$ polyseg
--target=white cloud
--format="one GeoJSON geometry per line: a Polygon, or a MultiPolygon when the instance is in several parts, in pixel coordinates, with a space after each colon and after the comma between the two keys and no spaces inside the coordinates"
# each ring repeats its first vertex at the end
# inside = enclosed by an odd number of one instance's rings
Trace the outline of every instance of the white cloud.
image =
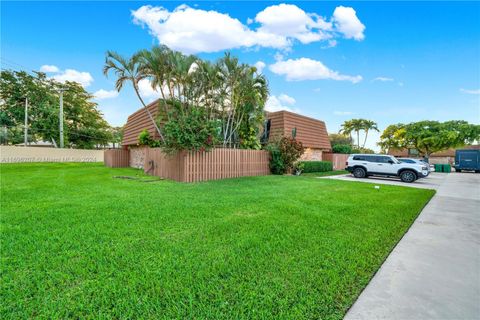
{"type": "Polygon", "coordinates": [[[40,68],[40,72],[49,73],[55,73],[59,72],[59,68],[57,66],[53,65],[42,65],[40,68]]]}
{"type": "Polygon", "coordinates": [[[261,24],[257,31],[278,35],[299,40],[302,43],[309,43],[330,38],[331,36],[323,31],[331,30],[331,23],[326,22],[323,18],[315,14],[311,14],[307,13],[295,5],[291,4],[281,4],[269,6],[255,16],[255,21],[261,24]]]}
{"type": "Polygon", "coordinates": [[[142,98],[144,98],[150,101],[152,101],[161,97],[161,93],[159,89],[153,89],[151,83],[148,79],[143,79],[138,82],[138,84],[139,92],[142,98]]]}
{"type": "Polygon", "coordinates": [[[334,115],[343,116],[349,115],[353,115],[355,113],[348,111],[334,111],[334,113],[333,111],[334,115]]]}
{"type": "Polygon", "coordinates": [[[90,73],[86,72],[82,72],[72,69],[66,69],[66,70],[59,73],[53,76],[54,79],[62,83],[66,81],[76,82],[80,84],[84,87],[88,87],[94,80],[90,73]]]}
{"type": "Polygon", "coordinates": [[[280,101],[281,102],[290,105],[294,105],[296,102],[297,101],[293,98],[285,94],[280,94],[278,97],[278,98],[280,101]]]}
{"type": "Polygon", "coordinates": [[[99,100],[115,98],[119,95],[119,92],[115,90],[111,90],[109,91],[102,89],[99,90],[94,93],[94,95],[95,99],[99,100]]]}
{"type": "Polygon", "coordinates": [[[257,69],[257,73],[261,74],[266,65],[263,61],[257,61],[254,65],[257,69]]]}
{"type": "Polygon", "coordinates": [[[372,80],[372,81],[376,81],[387,82],[394,81],[394,79],[392,78],[380,76],[381,77],[377,77],[372,80]]]}
{"type": "Polygon", "coordinates": [[[464,90],[463,88],[459,90],[464,93],[469,94],[479,95],[480,93],[480,89],[473,90],[465,89],[464,90]]]}
{"type": "Polygon", "coordinates": [[[351,7],[347,7],[339,6],[334,11],[332,19],[336,30],[344,35],[345,38],[350,39],[352,38],[358,41],[362,40],[366,37],[364,35],[365,25],[363,25],[356,15],[356,11],[351,7]]]}
{"type": "MultiPolygon", "coordinates": [[[[335,10],[333,19],[337,29],[332,28],[332,24],[316,13],[307,13],[297,6],[292,4],[281,4],[269,6],[257,13],[254,20],[248,18],[245,24],[225,13],[221,13],[213,10],[208,11],[181,5],[171,11],[160,6],[146,5],[132,11],[133,22],[147,28],[151,34],[157,38],[159,42],[184,53],[215,52],[234,48],[265,47],[287,50],[297,41],[305,44],[313,42],[329,40],[333,37],[338,36],[338,32],[342,33],[346,38],[363,39],[363,25],[357,18],[354,10],[350,8],[339,7],[335,10]],[[362,26],[361,31],[357,31],[358,25],[362,26]]],[[[329,42],[330,47],[337,42],[329,42]]]]}
{"type": "Polygon", "coordinates": [[[363,79],[360,75],[355,76],[343,75],[326,67],[322,62],[306,58],[301,58],[299,59],[291,59],[284,61],[278,61],[268,67],[273,73],[285,76],[287,81],[317,80],[324,79],[329,79],[341,81],[349,81],[355,84],[363,79]]]}
{"type": "Polygon", "coordinates": [[[265,110],[270,112],[274,112],[283,110],[293,112],[299,113],[299,109],[297,108],[292,108],[295,103],[295,99],[292,98],[285,94],[282,94],[278,97],[274,95],[270,95],[265,105],[265,110]],[[286,103],[287,105],[283,104],[285,103],[285,98],[287,97],[288,102],[286,103]]]}

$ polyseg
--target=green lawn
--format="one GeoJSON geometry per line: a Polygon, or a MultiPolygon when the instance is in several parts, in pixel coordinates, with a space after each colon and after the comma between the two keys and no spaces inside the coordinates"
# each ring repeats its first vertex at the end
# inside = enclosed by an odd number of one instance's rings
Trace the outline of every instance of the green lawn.
{"type": "Polygon", "coordinates": [[[341,319],[364,287],[434,193],[433,191],[384,185],[378,192],[371,184],[289,176],[254,177],[193,184],[184,184],[147,178],[142,180],[117,179],[112,176],[143,176],[137,169],[108,169],[99,164],[24,164],[20,165],[1,165],[1,290],[0,319],[33,318],[146,318],[245,319],[249,318],[316,319],[341,319]]]}

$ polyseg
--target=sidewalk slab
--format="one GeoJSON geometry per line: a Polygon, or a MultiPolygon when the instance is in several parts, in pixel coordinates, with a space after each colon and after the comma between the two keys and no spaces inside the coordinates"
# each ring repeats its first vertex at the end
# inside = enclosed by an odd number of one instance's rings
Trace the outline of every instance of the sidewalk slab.
{"type": "Polygon", "coordinates": [[[480,319],[480,175],[471,173],[446,173],[442,182],[438,185],[436,194],[389,256],[346,315],[345,319],[480,319]]]}

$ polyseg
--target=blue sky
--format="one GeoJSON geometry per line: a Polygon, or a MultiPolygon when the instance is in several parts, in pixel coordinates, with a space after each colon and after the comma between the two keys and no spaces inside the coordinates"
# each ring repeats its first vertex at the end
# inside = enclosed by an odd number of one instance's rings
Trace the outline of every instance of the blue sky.
{"type": "MultiPolygon", "coordinates": [[[[140,107],[130,87],[125,88],[117,97],[112,91],[114,79],[103,77],[102,70],[106,50],[113,50],[126,55],[162,42],[182,51],[195,54],[208,60],[222,56],[225,50],[229,50],[243,62],[254,64],[260,61],[265,65],[263,72],[269,80],[271,97],[267,107],[272,110],[284,108],[326,121],[329,132],[336,132],[344,120],[361,117],[376,121],[381,129],[392,123],[417,121],[426,119],[441,120],[463,119],[477,124],[480,120],[480,2],[285,2],[171,2],[1,2],[1,65],[5,69],[49,70],[52,78],[81,81],[89,92],[97,93],[99,106],[112,126],[124,124],[129,114],[140,107]]],[[[155,99],[155,93],[144,85],[147,100],[155,99]]],[[[368,145],[373,148],[379,135],[372,135],[368,145]]]]}

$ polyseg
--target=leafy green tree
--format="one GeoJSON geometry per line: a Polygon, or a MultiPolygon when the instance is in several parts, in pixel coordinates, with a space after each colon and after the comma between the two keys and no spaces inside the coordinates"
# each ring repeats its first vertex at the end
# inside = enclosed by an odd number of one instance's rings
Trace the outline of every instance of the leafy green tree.
{"type": "Polygon", "coordinates": [[[352,119],[344,122],[342,125],[339,133],[346,135],[351,137],[352,132],[355,132],[357,137],[356,141],[356,145],[357,149],[364,148],[367,140],[369,131],[374,130],[378,132],[379,131],[376,122],[370,120],[364,119],[352,119]],[[360,146],[360,132],[364,130],[365,136],[363,146],[360,146]]]}
{"type": "Polygon", "coordinates": [[[423,121],[406,124],[398,124],[387,127],[381,136],[381,140],[379,144],[383,150],[387,150],[391,148],[397,149],[408,148],[416,148],[420,153],[428,158],[432,153],[452,148],[460,147],[469,144],[471,144],[480,139],[480,125],[469,124],[468,121],[458,120],[444,122],[432,121],[423,121]]]}
{"type": "Polygon", "coordinates": [[[368,136],[369,131],[375,131],[379,132],[379,130],[377,126],[377,123],[373,121],[365,119],[362,119],[363,123],[362,129],[364,130],[365,134],[365,136],[362,148],[365,148],[366,143],[368,136]]]}
{"type": "MultiPolygon", "coordinates": [[[[190,121],[199,116],[189,114],[202,109],[201,115],[209,128],[214,125],[217,131],[218,141],[222,146],[238,146],[242,148],[259,148],[259,128],[264,116],[264,106],[268,96],[268,84],[265,77],[256,72],[256,68],[239,62],[238,58],[232,56],[228,53],[222,58],[213,63],[202,60],[195,56],[187,55],[171,50],[165,46],[156,46],[149,50],[142,50],[127,59],[112,51],[108,51],[104,71],[106,75],[113,70],[117,77],[116,90],[120,90],[126,81],[131,82],[142,104],[146,107],[138,90],[138,81],[148,78],[154,90],[158,90],[161,95],[160,104],[163,128],[156,124],[157,129],[161,135],[168,125],[170,132],[168,137],[175,140],[168,141],[166,132],[162,138],[162,144],[167,150],[175,146],[179,150],[189,150],[194,146],[189,143],[182,147],[178,142],[190,140],[184,136],[180,139],[180,134],[172,135],[173,129],[180,124],[190,121]]],[[[208,149],[209,145],[203,146],[208,149]]],[[[147,112],[153,122],[151,115],[147,112]]]]}
{"type": "Polygon", "coordinates": [[[332,148],[336,145],[353,145],[353,140],[350,135],[331,133],[333,134],[329,134],[329,139],[332,146],[332,148]]]}
{"type": "Polygon", "coordinates": [[[135,55],[130,58],[126,58],[113,51],[107,51],[105,64],[103,72],[106,77],[110,72],[114,72],[117,78],[115,85],[116,90],[120,92],[126,82],[130,82],[137,96],[150,120],[159,134],[162,140],[164,140],[162,133],[160,129],[142,97],[141,97],[138,84],[140,80],[144,79],[146,76],[142,71],[139,63],[139,59],[138,55],[135,55]]]}
{"type": "Polygon", "coordinates": [[[112,138],[109,126],[98,109],[97,104],[91,101],[93,97],[80,84],[73,82],[68,82],[61,84],[54,80],[47,78],[44,73],[29,74],[23,71],[2,70],[0,77],[0,125],[7,129],[8,142],[14,144],[23,141],[23,132],[25,112],[25,97],[29,102],[28,114],[29,134],[29,141],[36,141],[41,140],[59,143],[59,101],[58,90],[61,86],[64,90],[64,129],[65,145],[80,148],[93,148],[98,145],[106,145],[112,138]]]}

